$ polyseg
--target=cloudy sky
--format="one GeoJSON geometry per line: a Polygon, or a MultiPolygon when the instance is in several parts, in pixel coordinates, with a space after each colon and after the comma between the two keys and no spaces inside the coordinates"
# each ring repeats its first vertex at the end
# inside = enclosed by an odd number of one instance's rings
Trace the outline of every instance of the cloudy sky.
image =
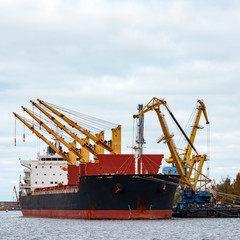
{"type": "MultiPolygon", "coordinates": [[[[122,125],[122,150],[126,153],[131,152],[133,125],[132,115],[137,112],[137,103],[145,104],[154,96],[166,99],[172,111],[183,127],[187,123],[198,99],[203,99],[206,105],[210,124],[209,132],[206,127],[198,136],[199,150],[210,152],[210,177],[218,180],[229,175],[232,179],[240,169],[240,158],[237,154],[240,150],[240,105],[239,101],[240,83],[240,33],[239,29],[240,17],[240,2],[232,0],[204,1],[178,0],[165,1],[161,0],[110,0],[75,1],[52,0],[32,1],[28,0],[20,1],[14,0],[10,1],[0,0],[0,106],[1,110],[0,139],[0,200],[12,200],[14,195],[12,189],[14,185],[18,186],[19,175],[23,173],[18,159],[35,159],[38,149],[44,149],[45,145],[26,129],[26,143],[22,142],[23,126],[17,120],[17,147],[14,146],[14,122],[13,111],[21,113],[21,105],[31,109],[30,99],[40,99],[122,125]],[[210,134],[210,151],[207,147],[208,131],[210,134]]],[[[156,145],[156,140],[162,133],[154,112],[148,112],[145,118],[146,153],[163,153],[168,156],[167,147],[162,143],[156,145]]],[[[176,129],[170,125],[170,131],[175,133],[176,129]]],[[[202,125],[206,125],[202,119],[202,125]]]]}

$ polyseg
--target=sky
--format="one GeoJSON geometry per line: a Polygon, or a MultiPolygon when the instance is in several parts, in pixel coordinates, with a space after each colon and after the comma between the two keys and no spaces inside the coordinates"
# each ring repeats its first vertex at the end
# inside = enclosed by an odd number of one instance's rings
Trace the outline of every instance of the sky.
{"type": "MultiPolygon", "coordinates": [[[[52,0],[32,1],[0,0],[0,106],[1,112],[0,123],[0,201],[10,201],[14,198],[13,185],[18,186],[19,176],[23,171],[18,159],[35,159],[38,151],[47,147],[30,132],[26,130],[26,142],[22,141],[23,125],[17,120],[17,145],[14,146],[15,121],[12,112],[22,113],[21,106],[32,109],[30,101],[38,98],[67,108],[118,124],[122,125],[122,153],[130,153],[133,140],[133,125],[132,115],[137,112],[137,106],[140,102],[145,105],[153,97],[164,98],[181,125],[185,126],[194,108],[198,99],[204,99],[211,127],[205,127],[204,117],[200,121],[205,128],[197,135],[196,146],[202,153],[209,152],[210,177],[219,181],[228,175],[232,180],[240,170],[240,160],[238,154],[240,150],[240,80],[240,32],[239,28],[240,18],[240,2],[235,0],[204,1],[184,0],[148,0],[109,0],[75,1],[52,0]]],[[[167,158],[170,152],[163,143],[157,144],[156,140],[162,133],[155,112],[150,112],[145,115],[145,153],[164,153],[167,158]]],[[[177,129],[167,120],[170,131],[177,135],[177,129]]]]}

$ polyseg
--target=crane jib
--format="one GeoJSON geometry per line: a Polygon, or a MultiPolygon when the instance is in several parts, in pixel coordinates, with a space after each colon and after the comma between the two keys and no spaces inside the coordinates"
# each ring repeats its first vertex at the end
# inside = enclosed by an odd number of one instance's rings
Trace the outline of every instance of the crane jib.
{"type": "Polygon", "coordinates": [[[183,129],[182,129],[180,125],[172,113],[171,111],[170,114],[170,115],[179,128],[182,133],[188,142],[191,146],[194,151],[198,154],[197,150],[195,148],[188,137],[187,136],[183,129]]]}

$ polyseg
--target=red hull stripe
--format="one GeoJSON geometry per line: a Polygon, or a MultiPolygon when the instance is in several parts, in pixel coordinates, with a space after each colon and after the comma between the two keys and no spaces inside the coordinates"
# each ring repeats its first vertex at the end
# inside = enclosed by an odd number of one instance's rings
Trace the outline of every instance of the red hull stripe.
{"type": "Polygon", "coordinates": [[[39,210],[35,209],[22,209],[23,216],[28,217],[37,217],[52,218],[85,219],[170,219],[172,216],[172,210],[53,210],[43,209],[39,210]]]}

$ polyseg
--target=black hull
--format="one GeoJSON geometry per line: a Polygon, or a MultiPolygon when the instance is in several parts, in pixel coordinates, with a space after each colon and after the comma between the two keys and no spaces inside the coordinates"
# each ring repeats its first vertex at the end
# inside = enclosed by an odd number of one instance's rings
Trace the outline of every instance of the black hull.
{"type": "Polygon", "coordinates": [[[61,217],[65,214],[67,214],[66,218],[117,218],[121,219],[130,218],[136,218],[140,219],[149,218],[170,218],[172,213],[172,207],[175,191],[180,178],[167,175],[102,175],[100,176],[84,176],[81,178],[79,188],[75,192],[69,193],[56,193],[52,192],[48,193],[37,193],[37,195],[23,196],[20,197],[20,202],[23,213],[26,216],[53,217],[61,217]],[[137,217],[131,217],[131,214],[135,216],[137,217]],[[117,214],[120,216],[115,216],[117,214]]]}

